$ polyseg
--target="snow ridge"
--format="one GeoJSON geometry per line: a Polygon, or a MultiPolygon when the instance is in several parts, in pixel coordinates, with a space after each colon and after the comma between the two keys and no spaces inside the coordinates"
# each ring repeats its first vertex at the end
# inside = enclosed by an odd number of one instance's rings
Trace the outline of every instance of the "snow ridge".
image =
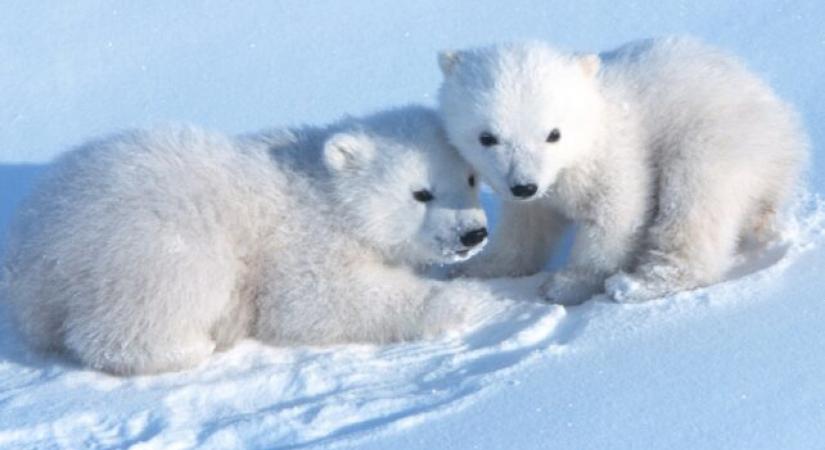
{"type": "Polygon", "coordinates": [[[250,340],[227,352],[216,355],[200,367],[188,372],[150,377],[118,378],[74,366],[58,356],[38,356],[25,350],[15,333],[5,309],[0,309],[0,375],[0,403],[8,418],[0,427],[0,446],[29,447],[109,447],[141,442],[146,448],[247,446],[297,448],[315,444],[328,444],[378,428],[408,426],[446,408],[452,409],[489,386],[495,379],[551,348],[560,339],[555,330],[566,314],[563,308],[530,300],[539,278],[522,280],[503,280],[495,284],[503,299],[476,313],[480,324],[473,329],[434,341],[382,346],[349,346],[289,349],[268,347],[250,340]]]}

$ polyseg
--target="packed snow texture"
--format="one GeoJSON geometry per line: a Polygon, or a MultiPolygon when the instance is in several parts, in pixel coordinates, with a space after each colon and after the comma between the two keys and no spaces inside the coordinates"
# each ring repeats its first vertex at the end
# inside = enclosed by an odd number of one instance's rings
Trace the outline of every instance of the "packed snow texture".
{"type": "MultiPolygon", "coordinates": [[[[635,2],[620,8],[603,0],[576,2],[513,2],[495,7],[474,2],[388,4],[320,2],[286,6],[271,2],[231,4],[193,2],[6,2],[0,22],[0,224],[4,231],[14,208],[52,156],[96,134],[172,120],[191,122],[229,132],[251,131],[275,125],[328,121],[346,113],[360,113],[410,101],[431,103],[440,78],[434,55],[439,49],[534,37],[579,50],[601,50],[644,36],[687,32],[738,54],[800,110],[812,136],[814,157],[808,194],[798,194],[780,240],[765,248],[745,248],[727,282],[640,305],[617,305],[600,296],[575,308],[543,304],[535,293],[542,276],[492,282],[501,300],[478,312],[471,327],[437,340],[385,346],[347,346],[323,348],[271,348],[250,340],[191,371],[150,377],[118,378],[77,367],[63,358],[33,354],[20,342],[0,302],[0,448],[258,448],[328,446],[371,448],[821,448],[825,439],[825,326],[825,208],[819,158],[823,141],[825,58],[825,5],[812,1],[763,3],[673,2],[660,6],[635,2]]],[[[494,222],[497,202],[488,195],[484,200],[494,222]]]]}

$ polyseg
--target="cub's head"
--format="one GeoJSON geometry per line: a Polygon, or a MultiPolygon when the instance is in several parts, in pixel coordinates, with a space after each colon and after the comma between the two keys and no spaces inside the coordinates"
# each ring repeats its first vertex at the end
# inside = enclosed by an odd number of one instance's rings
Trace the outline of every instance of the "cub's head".
{"type": "Polygon", "coordinates": [[[525,200],[541,196],[556,180],[559,173],[587,154],[596,135],[602,104],[596,81],[600,60],[597,55],[578,56],[562,54],[542,44],[505,45],[457,52],[441,52],[438,61],[445,78],[439,92],[440,111],[450,140],[472,166],[478,170],[495,191],[505,199],[525,200]]]}
{"type": "Polygon", "coordinates": [[[463,261],[477,253],[486,241],[486,218],[479,204],[477,175],[448,143],[434,111],[419,107],[408,107],[382,113],[363,119],[348,119],[324,142],[323,159],[330,174],[333,193],[342,221],[353,232],[391,259],[417,265],[463,261]]]}

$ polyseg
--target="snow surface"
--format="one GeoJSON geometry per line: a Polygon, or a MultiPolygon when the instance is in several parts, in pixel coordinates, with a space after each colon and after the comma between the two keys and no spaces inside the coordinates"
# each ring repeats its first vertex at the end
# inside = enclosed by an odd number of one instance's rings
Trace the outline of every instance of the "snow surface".
{"type": "MultiPolygon", "coordinates": [[[[523,38],[546,39],[574,49],[600,50],[643,36],[688,32],[737,53],[801,111],[813,140],[814,156],[808,195],[800,195],[781,242],[745,253],[725,283],[640,305],[618,305],[601,298],[570,308],[540,303],[533,293],[541,277],[494,282],[502,301],[479,312],[475,328],[434,341],[384,346],[345,346],[329,348],[271,348],[249,340],[189,372],[152,377],[118,378],[79,368],[62,359],[33,354],[20,343],[0,302],[0,447],[13,448],[257,448],[326,446],[381,449],[544,448],[825,448],[825,204],[818,196],[825,188],[820,157],[824,133],[825,5],[818,1],[776,2],[629,2],[621,6],[605,0],[571,2],[512,1],[496,5],[472,1],[387,3],[323,1],[287,4],[272,2],[118,1],[33,2],[9,0],[0,5],[0,202],[0,233],[16,205],[52,156],[98,133],[168,121],[188,121],[232,133],[303,122],[318,123],[405,102],[432,103],[439,80],[435,50],[523,38]]],[[[489,196],[485,201],[495,220],[496,204],[489,196]]]]}

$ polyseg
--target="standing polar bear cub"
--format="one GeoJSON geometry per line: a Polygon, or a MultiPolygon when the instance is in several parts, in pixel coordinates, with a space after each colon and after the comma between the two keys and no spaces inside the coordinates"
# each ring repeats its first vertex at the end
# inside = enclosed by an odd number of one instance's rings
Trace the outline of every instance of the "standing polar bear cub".
{"type": "Polygon", "coordinates": [[[792,109],[734,58],[692,40],[671,38],[636,42],[599,56],[565,54],[543,44],[505,45],[441,54],[438,59],[445,78],[439,94],[440,109],[450,140],[503,199],[502,221],[488,249],[462,269],[474,276],[523,275],[539,271],[567,222],[575,222],[577,231],[568,267],[551,275],[544,287],[547,298],[564,304],[582,301],[605,288],[605,278],[624,270],[607,282],[607,291],[618,301],[640,301],[715,282],[723,276],[742,237],[770,239],[776,212],[792,190],[807,157],[807,141],[792,109]]]}
{"type": "Polygon", "coordinates": [[[192,129],[128,133],[88,144],[62,157],[19,212],[11,237],[5,269],[5,293],[24,336],[39,349],[67,350],[88,366],[119,374],[149,373],[187,368],[247,335],[276,344],[302,343],[381,342],[415,338],[440,332],[461,322],[467,307],[443,294],[444,283],[417,276],[414,268],[428,264],[464,260],[477,251],[486,238],[485,217],[479,206],[473,172],[448,144],[434,111],[411,106],[361,119],[349,119],[325,128],[305,128],[234,138],[192,129]]]}

